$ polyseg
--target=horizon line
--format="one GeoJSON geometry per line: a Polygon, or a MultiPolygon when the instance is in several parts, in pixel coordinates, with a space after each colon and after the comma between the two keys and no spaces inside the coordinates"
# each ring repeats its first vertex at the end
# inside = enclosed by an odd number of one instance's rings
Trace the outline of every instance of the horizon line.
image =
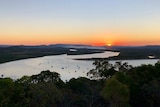
{"type": "Polygon", "coordinates": [[[77,45],[75,46],[79,45],[84,46],[89,46],[102,47],[104,46],[109,47],[114,47],[118,46],[125,47],[137,47],[150,46],[160,46],[160,45],[156,44],[158,45],[148,45],[150,44],[146,45],[148,44],[144,45],[114,45],[110,46],[104,45],[98,45],[84,44],[74,44],[70,43],[72,44],[68,43],[64,44],[66,43],[56,43],[54,44],[39,44],[35,45],[23,44],[0,44],[0,46],[44,46],[57,45],[77,45]]]}

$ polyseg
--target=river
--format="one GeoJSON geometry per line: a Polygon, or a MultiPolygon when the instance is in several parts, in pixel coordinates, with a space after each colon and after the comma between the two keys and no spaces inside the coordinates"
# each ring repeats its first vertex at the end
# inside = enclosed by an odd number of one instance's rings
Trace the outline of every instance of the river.
{"type": "MultiPolygon", "coordinates": [[[[105,58],[113,56],[116,56],[120,53],[116,52],[113,52],[107,51],[103,53],[90,54],[82,55],[65,55],[67,54],[61,55],[47,56],[43,57],[27,59],[14,61],[6,63],[0,64],[0,75],[2,75],[5,77],[10,77],[13,79],[21,78],[21,77],[25,75],[29,76],[40,73],[40,72],[44,70],[48,70],[57,72],[61,75],[61,79],[65,81],[66,80],[68,80],[74,77],[74,78],[81,77],[87,77],[86,74],[88,71],[94,68],[93,64],[92,66],[93,61],[78,60],[74,60],[74,59],[87,58],[105,58]]],[[[157,62],[159,60],[155,59],[151,59],[147,60],[124,60],[121,62],[127,62],[132,65],[134,66],[138,66],[142,64],[153,64],[157,62]]],[[[109,62],[113,63],[116,61],[111,61],[109,62]]]]}

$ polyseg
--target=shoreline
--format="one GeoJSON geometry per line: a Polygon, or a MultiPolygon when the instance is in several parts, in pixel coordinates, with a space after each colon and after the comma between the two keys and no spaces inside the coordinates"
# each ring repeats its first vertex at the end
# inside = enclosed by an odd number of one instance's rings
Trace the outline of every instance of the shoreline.
{"type": "Polygon", "coordinates": [[[134,58],[136,59],[132,58],[128,59],[129,58],[125,59],[114,59],[110,58],[112,59],[108,58],[84,58],[82,59],[73,59],[76,60],[84,60],[89,61],[102,60],[102,59],[110,61],[123,60],[151,60],[154,59],[152,60],[156,59],[160,59],[158,58],[134,58]]]}
{"type": "MultiPolygon", "coordinates": [[[[160,59],[158,58],[121,58],[117,56],[113,56],[115,57],[103,58],[84,58],[72,59],[75,60],[89,61],[102,60],[114,61],[119,60],[150,60],[154,59],[152,60],[156,59],[160,59]]],[[[72,54],[68,54],[64,53],[66,54],[60,54],[46,55],[32,57],[22,58],[10,60],[2,62],[0,62],[0,64],[3,64],[15,61],[23,60],[35,58],[39,58],[49,56],[65,55],[74,55],[72,54]]],[[[90,55],[88,54],[73,54],[76,55],[90,55]]],[[[99,53],[104,53],[102,52],[96,52],[99,53]]],[[[89,53],[92,54],[97,54],[95,53],[89,53]]],[[[112,50],[111,52],[113,52],[112,50]]]]}
{"type": "Polygon", "coordinates": [[[104,59],[109,60],[135,60],[152,59],[160,59],[160,46],[153,46],[135,47],[113,47],[110,49],[93,49],[81,48],[77,48],[76,51],[70,51],[70,48],[56,47],[30,47],[18,46],[16,47],[0,48],[1,53],[0,54],[0,64],[1,64],[14,61],[26,59],[43,57],[48,56],[61,55],[65,54],[70,55],[86,55],[100,53],[104,53],[105,51],[112,52],[119,52],[119,54],[120,55],[111,57],[103,58],[76,58],[73,60],[93,60],[91,61],[104,59]],[[149,56],[153,57],[155,58],[149,58],[149,56]]]}

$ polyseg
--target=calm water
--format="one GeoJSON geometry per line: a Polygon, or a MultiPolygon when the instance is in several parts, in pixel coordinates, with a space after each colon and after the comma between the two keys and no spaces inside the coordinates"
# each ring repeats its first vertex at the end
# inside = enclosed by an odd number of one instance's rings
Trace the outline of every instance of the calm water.
{"type": "MultiPolygon", "coordinates": [[[[91,54],[83,55],[62,55],[48,56],[37,58],[28,59],[15,61],[10,62],[2,64],[0,64],[0,75],[4,75],[4,77],[10,77],[14,79],[16,79],[26,75],[31,76],[29,75],[37,74],[44,70],[48,70],[58,72],[61,76],[62,80],[68,80],[74,77],[74,78],[81,77],[86,77],[86,73],[90,70],[94,68],[93,64],[92,66],[93,61],[74,60],[74,59],[81,58],[106,58],[112,56],[116,56],[120,53],[116,52],[106,52],[104,53],[91,54]]],[[[143,64],[153,64],[157,62],[157,60],[126,60],[128,63],[134,66],[137,66],[143,64]]],[[[111,63],[114,63],[116,61],[111,61],[111,63]]],[[[125,62],[125,60],[123,61],[125,62]]]]}

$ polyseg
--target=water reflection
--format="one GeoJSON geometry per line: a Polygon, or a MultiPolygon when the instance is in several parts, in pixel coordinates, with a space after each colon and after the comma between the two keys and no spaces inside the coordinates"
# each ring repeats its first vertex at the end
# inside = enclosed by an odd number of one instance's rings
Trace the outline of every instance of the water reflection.
{"type": "MultiPolygon", "coordinates": [[[[105,52],[103,53],[92,54],[84,55],[68,55],[70,56],[64,55],[46,56],[45,57],[35,58],[22,60],[14,61],[8,63],[0,64],[0,75],[4,75],[4,77],[10,77],[14,79],[16,79],[26,75],[30,76],[34,74],[37,74],[44,70],[48,70],[58,72],[61,76],[62,80],[68,80],[74,77],[74,78],[81,77],[86,77],[86,74],[89,70],[94,68],[93,64],[92,66],[93,61],[75,60],[72,59],[87,58],[106,58],[112,56],[116,56],[120,53],[116,52],[105,52]]],[[[145,63],[143,64],[153,64],[158,61],[156,60],[127,60],[128,63],[135,66],[145,63]]],[[[111,63],[114,63],[116,61],[111,61],[111,63]]]]}

